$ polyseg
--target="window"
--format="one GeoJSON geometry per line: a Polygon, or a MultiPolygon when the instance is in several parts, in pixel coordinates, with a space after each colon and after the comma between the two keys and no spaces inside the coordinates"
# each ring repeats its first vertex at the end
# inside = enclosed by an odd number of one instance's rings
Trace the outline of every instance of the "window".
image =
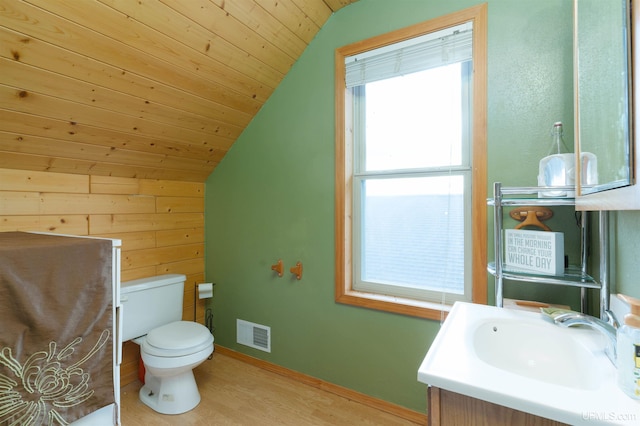
{"type": "Polygon", "coordinates": [[[366,307],[429,318],[439,318],[455,300],[486,302],[486,4],[338,49],[336,53],[336,301],[366,307]]]}

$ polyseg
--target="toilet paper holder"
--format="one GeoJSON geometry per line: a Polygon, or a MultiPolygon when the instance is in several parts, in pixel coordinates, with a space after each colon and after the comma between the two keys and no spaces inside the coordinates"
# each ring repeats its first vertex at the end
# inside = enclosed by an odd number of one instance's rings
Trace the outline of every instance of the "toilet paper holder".
{"type": "Polygon", "coordinates": [[[197,285],[197,291],[199,300],[200,299],[210,298],[213,297],[213,289],[214,283],[202,283],[197,285]]]}
{"type": "MultiPolygon", "coordinates": [[[[202,283],[200,284],[196,284],[194,294],[193,316],[193,320],[197,322],[197,300],[202,299],[213,298],[213,288],[215,285],[215,283],[202,283]]],[[[211,318],[207,319],[207,314],[205,310],[205,322],[212,322],[211,318]]],[[[207,324],[207,326],[211,332],[213,332],[211,324],[207,324]]]]}

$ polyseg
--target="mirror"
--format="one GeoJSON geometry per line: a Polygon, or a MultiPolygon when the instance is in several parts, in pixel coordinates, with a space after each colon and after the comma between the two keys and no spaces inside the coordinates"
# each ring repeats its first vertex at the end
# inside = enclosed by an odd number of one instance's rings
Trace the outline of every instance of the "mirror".
{"type": "MultiPolygon", "coordinates": [[[[586,194],[581,190],[580,179],[576,179],[578,195],[575,200],[577,210],[640,210],[640,184],[638,180],[640,173],[640,150],[635,142],[640,140],[640,110],[634,100],[629,105],[629,114],[631,118],[632,135],[627,146],[629,151],[629,184],[613,189],[596,191],[586,194]]],[[[606,3],[611,4],[615,3],[620,5],[620,13],[627,8],[624,16],[628,18],[627,14],[630,7],[631,15],[629,25],[621,30],[629,35],[628,26],[630,27],[631,64],[638,64],[640,59],[640,0],[590,0],[591,3],[606,3]]],[[[640,82],[640,66],[630,65],[631,71],[630,81],[640,82]]],[[[640,99],[640,84],[630,84],[633,93],[630,99],[640,99]]],[[[576,118],[575,122],[576,134],[579,135],[580,123],[580,111],[576,102],[576,118]]],[[[576,151],[580,153],[580,139],[576,136],[576,151]]],[[[576,100],[579,98],[577,83],[579,81],[576,75],[576,100]]],[[[580,4],[589,2],[589,0],[574,0],[580,4]]],[[[576,65],[573,73],[577,74],[579,70],[576,65]]],[[[582,174],[578,169],[578,177],[582,174]]],[[[601,178],[599,182],[606,182],[601,178]]],[[[624,72],[623,68],[618,72],[624,72]]]]}
{"type": "Polygon", "coordinates": [[[576,179],[578,196],[625,187],[633,184],[632,114],[631,77],[631,0],[574,0],[574,64],[576,151],[580,153],[576,179]]]}

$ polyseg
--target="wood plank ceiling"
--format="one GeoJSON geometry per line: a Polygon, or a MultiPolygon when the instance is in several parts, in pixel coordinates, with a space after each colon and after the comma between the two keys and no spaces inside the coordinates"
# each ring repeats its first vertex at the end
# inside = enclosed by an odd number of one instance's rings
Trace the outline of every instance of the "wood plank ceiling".
{"type": "Polygon", "coordinates": [[[204,182],[333,12],[357,0],[50,0],[0,0],[0,168],[111,176],[204,182]]]}

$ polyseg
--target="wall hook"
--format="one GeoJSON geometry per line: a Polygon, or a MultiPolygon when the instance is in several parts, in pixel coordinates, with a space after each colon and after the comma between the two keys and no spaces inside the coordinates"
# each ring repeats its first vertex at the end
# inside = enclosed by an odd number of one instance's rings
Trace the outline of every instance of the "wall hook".
{"type": "Polygon", "coordinates": [[[298,261],[295,266],[290,268],[290,271],[291,273],[296,275],[297,280],[301,280],[303,268],[301,262],[298,261]]]}
{"type": "Polygon", "coordinates": [[[275,265],[271,265],[271,270],[275,271],[277,272],[279,277],[282,277],[283,275],[284,268],[283,266],[283,262],[280,258],[275,265]]]}

